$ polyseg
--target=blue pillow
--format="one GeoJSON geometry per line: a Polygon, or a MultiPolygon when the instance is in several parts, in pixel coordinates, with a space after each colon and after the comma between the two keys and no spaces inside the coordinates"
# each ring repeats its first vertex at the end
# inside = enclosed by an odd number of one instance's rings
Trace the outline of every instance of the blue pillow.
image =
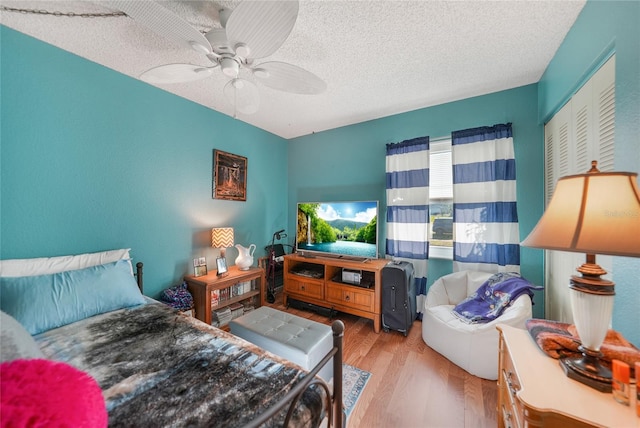
{"type": "Polygon", "coordinates": [[[98,314],[145,303],[144,299],[130,270],[130,266],[127,260],[119,260],[117,262],[53,274],[24,277],[0,277],[0,309],[12,316],[25,327],[28,332],[33,335],[98,314]]]}

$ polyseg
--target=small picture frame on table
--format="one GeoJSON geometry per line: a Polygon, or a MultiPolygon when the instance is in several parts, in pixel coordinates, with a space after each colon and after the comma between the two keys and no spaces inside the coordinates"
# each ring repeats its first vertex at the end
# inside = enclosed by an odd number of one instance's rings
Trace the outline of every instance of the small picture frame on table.
{"type": "Polygon", "coordinates": [[[193,259],[194,271],[194,276],[197,277],[203,276],[207,275],[207,270],[206,261],[205,257],[201,257],[199,258],[193,259]]]}
{"type": "Polygon", "coordinates": [[[217,269],[217,276],[223,276],[227,274],[228,270],[227,266],[226,259],[222,257],[220,257],[216,259],[217,269]]]}

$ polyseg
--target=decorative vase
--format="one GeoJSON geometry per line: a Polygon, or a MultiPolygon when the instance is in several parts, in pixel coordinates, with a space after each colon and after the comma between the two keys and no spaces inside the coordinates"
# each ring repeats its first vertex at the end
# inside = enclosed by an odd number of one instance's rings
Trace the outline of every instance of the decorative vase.
{"type": "Polygon", "coordinates": [[[246,248],[239,244],[234,245],[238,250],[238,256],[235,261],[235,265],[241,270],[248,270],[253,264],[254,259],[253,254],[256,248],[256,244],[250,244],[249,248],[246,248]]]}

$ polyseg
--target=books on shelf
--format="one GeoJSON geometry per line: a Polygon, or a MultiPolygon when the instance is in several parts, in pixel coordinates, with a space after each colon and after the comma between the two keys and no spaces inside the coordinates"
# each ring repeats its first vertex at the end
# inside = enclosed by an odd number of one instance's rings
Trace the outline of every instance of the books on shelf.
{"type": "Polygon", "coordinates": [[[231,293],[232,297],[236,297],[242,294],[242,286],[239,282],[238,284],[235,284],[229,288],[231,288],[231,293]]]}
{"type": "Polygon", "coordinates": [[[232,317],[232,313],[230,307],[226,307],[218,310],[212,311],[212,321],[216,321],[218,324],[218,326],[225,326],[231,321],[232,317]]]}
{"type": "Polygon", "coordinates": [[[243,315],[244,313],[244,306],[240,303],[235,303],[229,306],[229,307],[231,311],[231,318],[234,319],[239,317],[243,315]]]}
{"type": "Polygon", "coordinates": [[[250,293],[256,288],[255,280],[249,280],[236,283],[227,287],[210,291],[210,296],[212,320],[211,324],[215,326],[220,327],[227,325],[229,321],[255,309],[257,302],[255,296],[244,296],[245,294],[250,293]],[[230,304],[226,303],[230,300],[238,298],[243,301],[230,304]],[[224,306],[226,304],[229,306],[224,306]]]}
{"type": "Polygon", "coordinates": [[[212,308],[217,307],[220,301],[220,290],[212,290],[211,293],[211,306],[212,308]]]}
{"type": "Polygon", "coordinates": [[[219,291],[219,303],[225,302],[231,298],[230,289],[228,288],[224,288],[217,291],[219,291]]]}

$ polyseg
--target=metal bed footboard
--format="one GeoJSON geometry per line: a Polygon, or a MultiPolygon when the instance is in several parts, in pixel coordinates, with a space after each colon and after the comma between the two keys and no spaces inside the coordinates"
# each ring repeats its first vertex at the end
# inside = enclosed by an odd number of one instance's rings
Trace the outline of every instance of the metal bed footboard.
{"type": "MultiPolygon", "coordinates": [[[[245,428],[258,427],[276,415],[288,406],[287,414],[284,426],[287,426],[298,402],[305,390],[312,385],[317,385],[325,391],[328,427],[344,428],[346,421],[343,411],[343,384],[342,380],[343,364],[343,349],[344,325],[342,321],[337,320],[332,323],[333,341],[333,347],[315,367],[280,400],[245,426],[245,428]],[[333,358],[333,390],[332,393],[327,383],[318,376],[319,371],[333,358]]],[[[143,292],[143,262],[137,262],[135,276],[139,290],[143,292]]]]}
{"type": "Polygon", "coordinates": [[[333,347],[329,353],[297,384],[281,399],[266,411],[259,415],[244,428],[249,428],[258,427],[276,415],[288,406],[288,410],[284,426],[286,427],[300,398],[306,389],[312,385],[318,385],[325,390],[327,403],[327,415],[328,427],[343,428],[346,421],[343,415],[342,384],[342,373],[344,325],[341,320],[337,320],[332,323],[333,339],[333,347]],[[333,390],[332,394],[327,383],[319,377],[316,376],[321,369],[332,359],[333,357],[333,390]]]}

